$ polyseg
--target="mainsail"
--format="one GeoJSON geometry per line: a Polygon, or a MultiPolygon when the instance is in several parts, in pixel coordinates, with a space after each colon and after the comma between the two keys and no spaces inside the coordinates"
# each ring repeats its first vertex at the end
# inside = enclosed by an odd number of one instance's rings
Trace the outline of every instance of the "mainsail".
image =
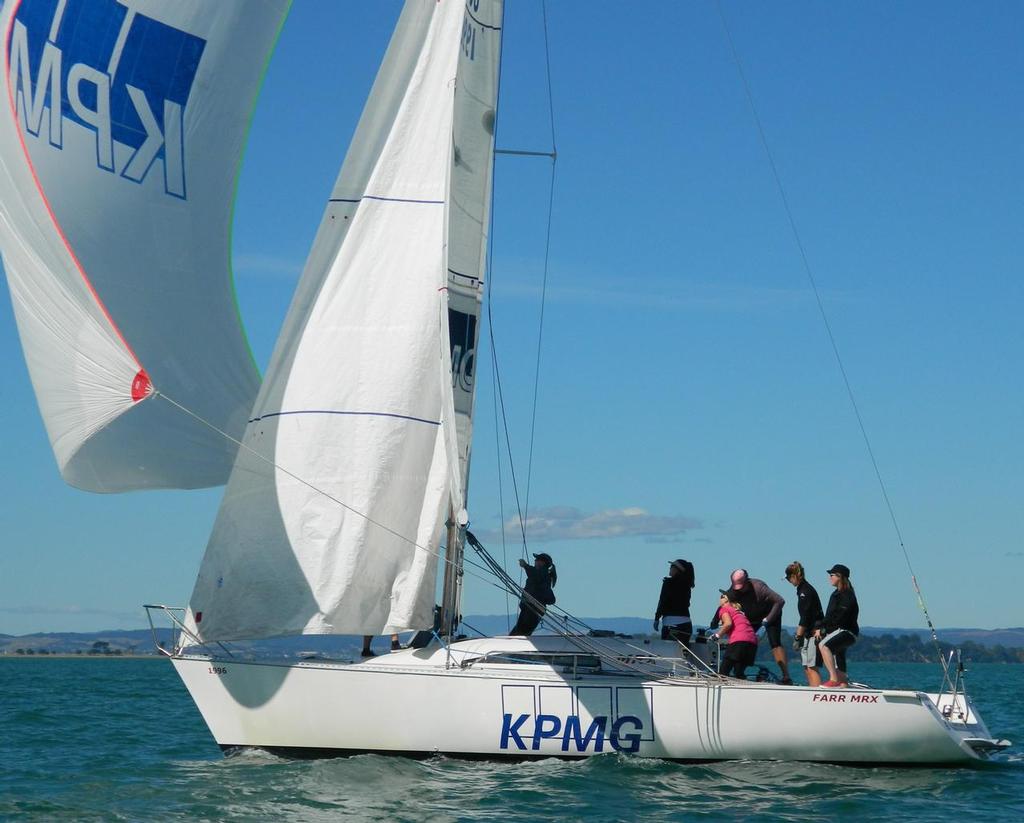
{"type": "Polygon", "coordinates": [[[454,142],[451,176],[448,240],[448,296],[452,367],[452,379],[461,475],[464,484],[468,484],[476,365],[489,226],[501,41],[500,34],[503,12],[501,0],[467,3],[467,19],[459,60],[453,124],[454,142]]]}
{"type": "Polygon", "coordinates": [[[230,438],[241,435],[260,382],[238,317],[230,268],[230,229],[235,182],[248,122],[264,66],[288,6],[287,0],[9,0],[0,11],[6,86],[0,102],[0,245],[22,343],[42,415],[63,477],[78,488],[106,492],[146,488],[193,488],[226,483],[237,448],[230,438]]]}
{"type": "Polygon", "coordinates": [[[459,463],[468,461],[468,442],[457,442],[456,427],[467,434],[471,399],[458,402],[467,424],[455,426],[453,348],[461,344],[459,369],[465,379],[473,374],[465,342],[475,341],[489,199],[501,2],[407,0],[329,202],[252,415],[189,603],[188,627],[205,641],[300,633],[383,633],[431,625],[441,533],[449,508],[461,509],[464,486],[459,463]],[[457,342],[449,337],[450,298],[457,285],[459,304],[450,307],[469,318],[457,342]],[[454,124],[475,116],[478,134],[461,144],[454,124]],[[489,63],[478,80],[475,68],[480,59],[489,63]]]}

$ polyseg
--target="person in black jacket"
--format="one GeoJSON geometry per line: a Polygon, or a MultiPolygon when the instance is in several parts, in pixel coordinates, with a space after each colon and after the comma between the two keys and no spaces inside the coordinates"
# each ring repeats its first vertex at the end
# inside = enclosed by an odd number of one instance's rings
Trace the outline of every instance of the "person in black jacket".
{"type": "Polygon", "coordinates": [[[684,559],[676,559],[670,563],[669,576],[664,577],[653,625],[656,632],[661,625],[661,639],[666,640],[671,639],[684,644],[688,644],[692,634],[692,623],[690,615],[691,594],[695,584],[695,573],[693,564],[684,559]]]}
{"type": "Polygon", "coordinates": [[[823,661],[829,672],[829,680],[822,685],[826,687],[844,687],[848,682],[846,659],[846,649],[854,643],[859,633],[858,619],[859,615],[859,606],[850,578],[850,569],[842,564],[835,564],[828,572],[831,584],[836,589],[832,594],[823,619],[814,633],[818,639],[823,661]]]}
{"type": "Polygon", "coordinates": [[[809,686],[820,686],[822,682],[818,667],[822,665],[822,656],[815,637],[815,630],[824,618],[820,598],[816,590],[805,578],[804,566],[798,561],[794,561],[785,568],[785,579],[796,588],[799,619],[794,634],[794,648],[800,655],[806,678],[809,686]]]}
{"type": "Polygon", "coordinates": [[[519,563],[526,573],[526,581],[523,588],[524,596],[520,601],[520,612],[516,623],[509,634],[513,636],[530,636],[536,628],[548,605],[555,604],[555,596],[553,590],[557,580],[557,572],[550,555],[546,553],[538,553],[533,555],[535,559],[532,567],[524,560],[520,558],[519,563]]]}

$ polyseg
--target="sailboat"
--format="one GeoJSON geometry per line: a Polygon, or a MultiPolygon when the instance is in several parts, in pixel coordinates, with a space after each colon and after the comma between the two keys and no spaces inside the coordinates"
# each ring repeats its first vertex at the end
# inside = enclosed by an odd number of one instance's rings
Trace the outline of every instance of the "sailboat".
{"type": "Polygon", "coordinates": [[[727,679],[679,644],[597,636],[554,607],[544,614],[551,636],[457,639],[466,545],[507,589],[520,591],[468,529],[467,490],[472,441],[474,364],[485,278],[503,15],[503,0],[407,0],[333,189],[265,378],[258,382],[232,300],[227,244],[233,181],[261,72],[288,7],[286,0],[193,2],[86,0],[10,0],[2,9],[8,101],[0,118],[0,242],[25,353],[58,464],[68,483],[97,492],[228,484],[187,608],[146,607],[171,619],[176,639],[165,651],[222,750],[258,748],[295,756],[376,753],[498,758],[583,757],[612,752],[677,760],[770,759],[899,764],[972,763],[1008,744],[991,736],[965,692],[958,667],[950,664],[940,693],[862,688],[837,691],[727,679]],[[433,632],[426,645],[359,660],[250,659],[232,651],[232,641],[287,635],[378,635],[414,630],[433,632]],[[443,598],[435,617],[438,569],[443,569],[443,598]]]}

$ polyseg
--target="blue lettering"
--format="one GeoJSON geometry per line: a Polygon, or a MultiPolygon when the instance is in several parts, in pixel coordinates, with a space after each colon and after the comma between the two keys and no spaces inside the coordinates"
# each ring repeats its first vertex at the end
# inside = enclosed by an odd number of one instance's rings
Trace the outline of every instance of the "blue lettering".
{"type": "Polygon", "coordinates": [[[542,739],[556,737],[561,729],[561,719],[553,715],[542,714],[537,716],[532,746],[532,750],[539,750],[542,739]],[[545,723],[550,723],[550,728],[545,729],[545,723]]]}
{"type": "Polygon", "coordinates": [[[616,751],[624,753],[636,753],[639,749],[641,736],[637,733],[625,735],[620,734],[623,725],[627,724],[632,724],[636,732],[642,731],[643,725],[641,720],[634,716],[623,715],[613,725],[610,732],[609,739],[612,746],[616,751]],[[628,741],[626,745],[621,744],[622,740],[628,741]]]}
{"type": "Polygon", "coordinates": [[[476,30],[467,17],[464,21],[461,42],[463,52],[471,61],[475,59],[475,48],[476,30]]]}
{"type": "Polygon", "coordinates": [[[8,48],[9,82],[15,94],[18,115],[29,135],[40,136],[45,108],[49,107],[48,142],[57,149],[63,148],[62,117],[95,132],[97,167],[114,174],[114,143],[133,150],[119,172],[122,178],[141,184],[157,160],[162,160],[165,193],[185,199],[184,112],[206,44],[205,40],[149,17],[122,0],[23,0],[17,11],[8,48]]]}
{"type": "Polygon", "coordinates": [[[566,720],[561,749],[564,753],[569,751],[570,738],[574,741],[576,750],[581,752],[587,749],[594,739],[594,752],[602,752],[607,718],[603,716],[594,717],[585,735],[582,735],[580,719],[577,715],[570,715],[566,720]]]}
{"type": "Polygon", "coordinates": [[[110,79],[108,75],[82,63],[78,63],[70,68],[67,78],[67,95],[70,108],[76,117],[96,132],[97,154],[98,165],[105,170],[112,171],[114,167],[110,111],[110,79]],[[87,84],[91,94],[83,97],[82,84],[87,84]],[[86,100],[90,98],[94,101],[94,107],[90,108],[86,100]]]}
{"type": "Polygon", "coordinates": [[[22,118],[28,131],[35,136],[39,136],[44,106],[48,91],[50,100],[49,143],[58,148],[62,147],[60,106],[61,92],[61,52],[49,41],[43,45],[37,78],[33,84],[27,28],[20,20],[16,20],[12,31],[10,47],[10,86],[21,99],[22,118]],[[34,83],[35,93],[31,92],[34,83]]]}
{"type": "Polygon", "coordinates": [[[519,750],[526,750],[526,747],[519,733],[519,730],[523,723],[528,719],[529,715],[523,714],[519,716],[518,720],[513,724],[511,714],[504,714],[500,743],[499,747],[507,750],[510,737],[514,742],[519,750]]]}

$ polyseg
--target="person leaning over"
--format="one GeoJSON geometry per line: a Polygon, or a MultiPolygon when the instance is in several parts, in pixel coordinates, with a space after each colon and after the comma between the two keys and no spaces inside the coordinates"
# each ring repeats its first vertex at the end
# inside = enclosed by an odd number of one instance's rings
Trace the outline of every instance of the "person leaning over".
{"type": "Polygon", "coordinates": [[[692,634],[692,621],[690,615],[691,594],[695,584],[695,574],[693,564],[684,559],[676,559],[670,563],[669,576],[663,578],[661,590],[653,625],[656,632],[661,624],[661,639],[667,640],[671,639],[683,644],[688,644],[692,634]]]}
{"type": "Polygon", "coordinates": [[[826,687],[842,687],[848,685],[846,651],[856,640],[859,630],[858,622],[859,606],[850,578],[850,569],[842,564],[835,564],[828,571],[831,585],[836,588],[831,596],[823,619],[816,630],[815,636],[819,638],[819,646],[823,661],[829,672],[829,680],[822,685],[826,687]]]}
{"type": "Polygon", "coordinates": [[[719,674],[744,679],[746,668],[754,663],[757,646],[756,633],[737,600],[735,590],[721,590],[720,605],[713,622],[721,624],[721,628],[716,632],[709,635],[709,640],[717,641],[724,636],[728,636],[728,645],[720,660],[719,674]]]}
{"type": "Polygon", "coordinates": [[[819,595],[813,586],[806,581],[803,565],[795,560],[785,568],[785,579],[796,588],[799,619],[794,635],[794,648],[800,655],[808,685],[813,686],[821,686],[821,678],[818,668],[822,663],[822,658],[814,635],[815,629],[824,618],[819,595]]]}
{"type": "Polygon", "coordinates": [[[786,654],[781,642],[782,612],[785,600],[762,580],[750,578],[745,569],[735,569],[731,575],[731,587],[755,631],[763,626],[775,661],[779,667],[782,675],[781,684],[791,685],[786,654]]]}
{"type": "Polygon", "coordinates": [[[546,553],[538,553],[533,555],[535,559],[532,567],[524,560],[520,558],[519,563],[526,573],[526,581],[523,588],[524,596],[520,601],[520,612],[516,623],[510,632],[510,636],[530,636],[536,628],[547,606],[556,603],[553,588],[557,581],[557,572],[550,555],[546,553]]]}

